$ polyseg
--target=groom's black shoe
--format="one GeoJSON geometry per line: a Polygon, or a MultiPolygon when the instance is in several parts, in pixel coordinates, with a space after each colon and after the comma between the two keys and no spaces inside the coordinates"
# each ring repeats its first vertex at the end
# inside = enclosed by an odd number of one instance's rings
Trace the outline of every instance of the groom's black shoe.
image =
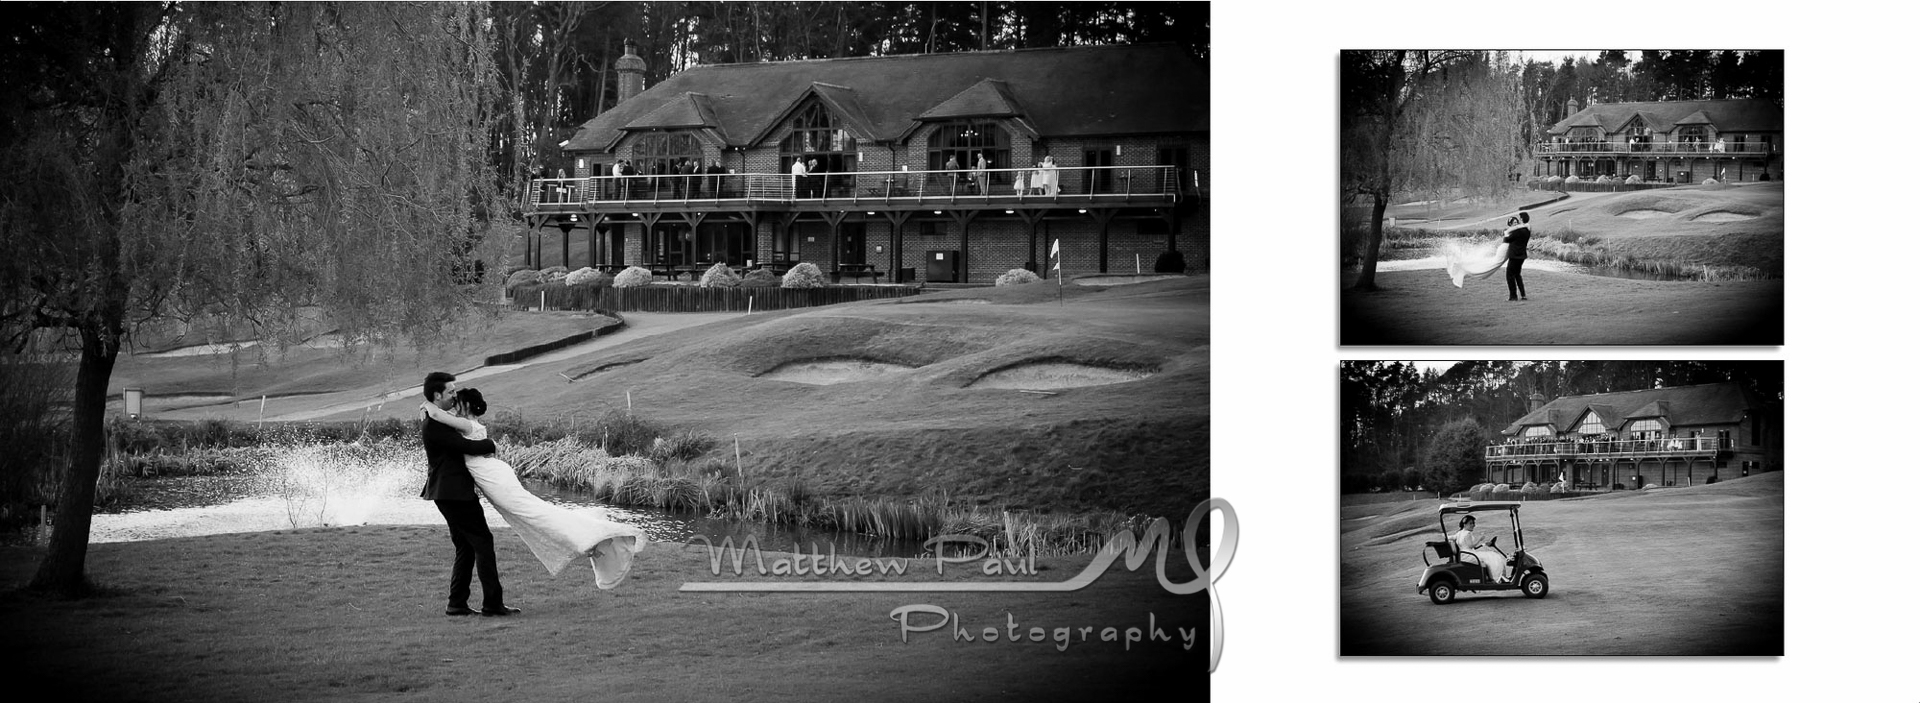
{"type": "Polygon", "coordinates": [[[464,616],[481,614],[481,611],[477,611],[467,607],[449,608],[444,613],[449,616],[464,616]]]}
{"type": "Polygon", "coordinates": [[[508,606],[502,606],[497,608],[490,607],[481,609],[479,613],[484,616],[507,616],[520,613],[522,609],[508,606]]]}

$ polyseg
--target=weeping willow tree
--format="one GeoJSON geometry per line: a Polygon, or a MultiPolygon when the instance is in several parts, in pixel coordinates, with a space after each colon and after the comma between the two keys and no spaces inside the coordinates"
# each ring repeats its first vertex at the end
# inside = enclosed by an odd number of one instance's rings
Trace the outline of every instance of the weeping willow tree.
{"type": "Polygon", "coordinates": [[[1393,199],[1419,194],[1434,199],[1501,196],[1511,185],[1510,178],[1523,160],[1526,115],[1521,67],[1511,63],[1503,52],[1453,51],[1347,51],[1342,54],[1341,160],[1343,197],[1349,202],[1370,199],[1368,236],[1356,289],[1373,290],[1386,209],[1393,199]]]}
{"type": "Polygon", "coordinates": [[[466,4],[411,3],[229,4],[32,3],[13,10],[13,25],[0,40],[0,72],[10,99],[0,115],[0,165],[12,176],[0,182],[0,239],[9,255],[0,261],[0,331],[13,349],[55,340],[76,363],[69,463],[62,476],[50,546],[31,586],[68,594],[86,591],[85,555],[102,448],[108,380],[128,329],[150,319],[217,316],[246,321],[269,344],[297,341],[296,311],[319,309],[350,343],[432,342],[470,308],[464,267],[500,207],[488,164],[486,140],[497,83],[483,7],[466,4]]]}

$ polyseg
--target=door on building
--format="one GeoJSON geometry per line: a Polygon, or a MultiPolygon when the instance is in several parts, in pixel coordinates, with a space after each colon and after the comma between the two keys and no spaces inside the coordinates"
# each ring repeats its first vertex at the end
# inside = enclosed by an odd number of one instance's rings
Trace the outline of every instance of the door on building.
{"type": "Polygon", "coordinates": [[[1190,155],[1188,147],[1178,146],[1176,147],[1161,147],[1158,154],[1157,165],[1174,167],[1170,169],[1160,169],[1155,178],[1159,183],[1159,193],[1170,193],[1191,194],[1194,188],[1193,179],[1189,174],[1190,155]],[[1164,181],[1169,178],[1173,179],[1172,184],[1164,181]]]}
{"type": "Polygon", "coordinates": [[[839,263],[844,264],[867,264],[867,246],[866,227],[865,223],[846,222],[841,225],[839,243],[839,263]]]}
{"type": "Polygon", "coordinates": [[[1089,149],[1083,151],[1083,165],[1087,167],[1085,181],[1089,193],[1114,193],[1114,172],[1110,168],[1114,163],[1114,152],[1110,149],[1089,149]]]}

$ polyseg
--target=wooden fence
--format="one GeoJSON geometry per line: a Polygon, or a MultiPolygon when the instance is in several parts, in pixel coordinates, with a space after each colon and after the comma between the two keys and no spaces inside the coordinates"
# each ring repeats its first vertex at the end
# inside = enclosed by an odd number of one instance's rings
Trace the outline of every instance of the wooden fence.
{"type": "Polygon", "coordinates": [[[900,298],[918,294],[919,288],[910,286],[832,286],[820,288],[704,288],[692,286],[654,285],[626,288],[552,285],[517,288],[512,293],[513,306],[521,308],[538,308],[544,304],[546,309],[662,312],[744,312],[748,310],[780,310],[868,300],[900,298]]]}

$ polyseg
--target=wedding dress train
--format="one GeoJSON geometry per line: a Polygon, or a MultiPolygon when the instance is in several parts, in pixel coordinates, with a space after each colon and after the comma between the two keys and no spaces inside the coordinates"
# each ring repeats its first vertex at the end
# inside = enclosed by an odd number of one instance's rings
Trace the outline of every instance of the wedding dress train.
{"type": "Polygon", "coordinates": [[[1450,248],[1445,255],[1447,273],[1456,287],[1464,288],[1464,278],[1469,277],[1485,279],[1501,269],[1507,261],[1508,243],[1497,243],[1490,251],[1483,246],[1470,249],[1450,248]]]}
{"type": "MultiPolygon", "coordinates": [[[[629,574],[635,555],[643,549],[649,538],[637,527],[603,519],[581,510],[565,508],[545,501],[527,491],[507,463],[489,456],[467,456],[466,462],[475,484],[552,575],[557,575],[568,565],[583,558],[589,560],[599,589],[610,589],[619,585],[629,574]]],[[[471,440],[486,439],[486,427],[470,419],[474,429],[465,437],[471,440]]]]}

